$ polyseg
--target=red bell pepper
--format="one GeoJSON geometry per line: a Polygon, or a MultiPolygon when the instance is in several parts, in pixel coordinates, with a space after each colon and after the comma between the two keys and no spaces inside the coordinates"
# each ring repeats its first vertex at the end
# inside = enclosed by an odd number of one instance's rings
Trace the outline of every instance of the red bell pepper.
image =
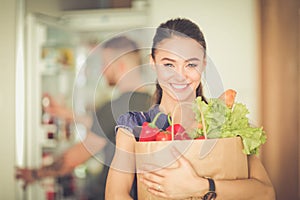
{"type": "Polygon", "coordinates": [[[139,141],[147,142],[148,141],[154,141],[156,140],[156,136],[160,131],[160,130],[155,124],[158,118],[162,113],[161,112],[157,114],[151,123],[147,122],[144,122],[142,125],[142,129],[140,134],[139,141]]]}

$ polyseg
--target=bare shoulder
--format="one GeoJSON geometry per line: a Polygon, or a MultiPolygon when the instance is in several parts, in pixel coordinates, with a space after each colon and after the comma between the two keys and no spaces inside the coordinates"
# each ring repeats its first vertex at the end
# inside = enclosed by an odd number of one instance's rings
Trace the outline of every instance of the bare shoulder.
{"type": "Polygon", "coordinates": [[[116,146],[122,148],[122,147],[126,149],[130,149],[135,146],[134,145],[135,141],[136,141],[134,136],[133,133],[132,133],[128,130],[124,128],[119,128],[117,132],[116,139],[116,146]]]}

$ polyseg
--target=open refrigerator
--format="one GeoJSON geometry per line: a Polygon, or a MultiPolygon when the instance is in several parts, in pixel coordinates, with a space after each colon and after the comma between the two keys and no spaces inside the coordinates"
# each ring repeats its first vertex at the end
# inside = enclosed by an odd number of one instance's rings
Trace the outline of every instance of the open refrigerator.
{"type": "MultiPolygon", "coordinates": [[[[32,168],[51,164],[56,157],[73,144],[79,141],[83,135],[78,135],[78,130],[73,122],[56,117],[55,118],[42,110],[51,103],[50,97],[60,104],[83,115],[88,114],[94,103],[100,105],[105,98],[101,98],[95,101],[84,97],[90,97],[95,88],[91,82],[97,81],[99,73],[99,67],[101,64],[101,58],[95,54],[91,54],[91,50],[100,42],[119,32],[133,28],[143,27],[147,26],[148,18],[146,8],[142,9],[113,9],[73,12],[67,12],[59,18],[38,14],[31,13],[26,16],[25,39],[26,46],[25,51],[26,61],[25,66],[25,89],[26,93],[25,100],[25,124],[24,159],[24,166],[32,168]],[[74,98],[74,84],[76,84],[77,91],[76,94],[81,98],[74,98]],[[80,73],[83,66],[85,68],[84,73],[80,73]]],[[[24,199],[54,200],[75,199],[86,199],[82,194],[83,186],[85,183],[86,171],[89,166],[92,171],[101,170],[101,164],[95,165],[91,160],[91,163],[85,163],[75,168],[74,172],[62,177],[56,178],[46,178],[35,183],[28,187],[24,195],[24,199]]],[[[103,83],[99,83],[102,97],[106,96],[110,99],[110,88],[105,84],[103,79],[103,83]]]]}

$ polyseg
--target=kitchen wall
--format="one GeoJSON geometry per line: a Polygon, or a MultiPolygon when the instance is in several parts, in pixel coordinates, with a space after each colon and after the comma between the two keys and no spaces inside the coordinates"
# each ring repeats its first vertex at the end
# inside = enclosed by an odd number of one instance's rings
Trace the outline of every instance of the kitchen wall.
{"type": "Polygon", "coordinates": [[[0,87],[0,128],[1,126],[0,137],[0,185],[1,189],[0,194],[1,199],[15,199],[15,185],[14,176],[15,154],[15,103],[15,76],[16,68],[15,70],[16,58],[16,42],[15,38],[16,28],[16,6],[17,0],[3,0],[1,3],[0,20],[1,28],[0,51],[1,58],[0,61],[1,70],[0,77],[1,82],[0,87]]]}

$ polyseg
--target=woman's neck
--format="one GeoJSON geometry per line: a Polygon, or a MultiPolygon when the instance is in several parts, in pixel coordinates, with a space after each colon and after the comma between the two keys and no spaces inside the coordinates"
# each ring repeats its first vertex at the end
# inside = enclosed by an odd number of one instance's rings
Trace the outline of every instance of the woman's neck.
{"type": "Polygon", "coordinates": [[[176,100],[171,98],[163,98],[162,96],[161,102],[159,106],[160,110],[166,114],[171,114],[175,111],[173,110],[177,108],[175,107],[180,103],[176,100]]]}
{"type": "Polygon", "coordinates": [[[163,93],[162,97],[161,102],[159,106],[160,111],[161,111],[166,114],[170,114],[170,115],[175,117],[176,119],[180,119],[182,115],[186,115],[191,112],[192,112],[192,108],[191,104],[195,99],[197,97],[192,97],[184,101],[179,101],[167,95],[164,95],[163,93]]]}

